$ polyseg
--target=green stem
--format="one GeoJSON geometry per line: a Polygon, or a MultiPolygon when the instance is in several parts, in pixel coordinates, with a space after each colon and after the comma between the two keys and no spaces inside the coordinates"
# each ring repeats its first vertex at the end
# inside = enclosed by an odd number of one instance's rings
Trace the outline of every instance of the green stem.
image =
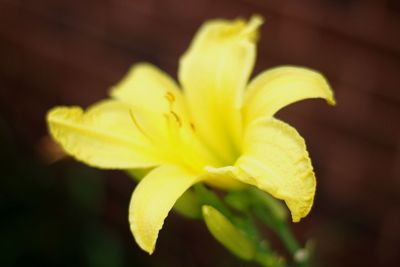
{"type": "Polygon", "coordinates": [[[292,233],[288,227],[287,224],[282,224],[278,227],[277,232],[283,243],[291,255],[294,256],[296,252],[300,249],[300,247],[297,241],[294,237],[292,233]]]}
{"type": "Polygon", "coordinates": [[[310,265],[308,257],[310,255],[300,255],[303,253],[308,253],[308,251],[302,248],[297,241],[291,231],[288,223],[287,222],[287,212],[280,202],[273,198],[267,194],[258,190],[249,190],[249,195],[254,198],[253,207],[253,211],[256,216],[267,226],[273,230],[279,237],[292,258],[294,263],[298,266],[305,267],[309,267],[310,265]]]}
{"type": "Polygon", "coordinates": [[[254,261],[264,267],[285,267],[283,259],[278,258],[264,253],[261,253],[257,255],[256,256],[254,260],[254,261]]]}
{"type": "Polygon", "coordinates": [[[296,254],[300,252],[302,249],[293,235],[291,231],[286,223],[281,223],[277,229],[277,233],[283,243],[290,254],[291,254],[292,258],[296,264],[297,265],[301,267],[308,267],[311,265],[310,264],[308,256],[307,254],[304,259],[301,260],[297,259],[296,254]]]}
{"type": "Polygon", "coordinates": [[[225,216],[234,226],[242,231],[256,247],[256,254],[253,261],[264,267],[280,267],[287,266],[286,261],[275,252],[269,248],[268,244],[259,233],[254,219],[257,218],[276,233],[289,253],[293,263],[298,267],[310,267],[309,256],[300,254],[309,252],[300,246],[290,229],[285,211],[276,200],[254,190],[239,192],[230,195],[229,198],[221,199],[217,194],[210,190],[202,184],[194,185],[194,191],[201,205],[208,205],[213,207],[225,216]],[[236,213],[231,210],[232,206],[236,211],[236,213]]]}

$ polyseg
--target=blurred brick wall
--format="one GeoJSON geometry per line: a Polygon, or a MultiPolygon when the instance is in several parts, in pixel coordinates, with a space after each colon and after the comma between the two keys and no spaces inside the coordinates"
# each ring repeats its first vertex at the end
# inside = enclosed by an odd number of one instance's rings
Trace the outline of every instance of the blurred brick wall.
{"type": "Polygon", "coordinates": [[[140,61],[152,62],[176,77],[178,59],[188,45],[194,32],[205,19],[217,17],[233,18],[258,13],[265,17],[255,74],[268,67],[285,64],[302,65],[320,70],[327,76],[335,91],[338,105],[333,109],[321,101],[306,101],[281,111],[278,116],[295,125],[307,140],[319,180],[316,204],[310,217],[297,230],[305,236],[312,235],[316,237],[321,260],[324,266],[348,266],[352,265],[395,266],[400,246],[400,128],[400,3],[395,0],[356,1],[334,0],[316,1],[210,0],[196,1],[116,0],[80,1],[42,0],[38,1],[18,0],[0,0],[0,114],[17,138],[28,147],[35,145],[38,139],[46,133],[44,118],[46,110],[55,105],[87,105],[106,96],[108,88],[122,77],[131,64],[140,61]]]}

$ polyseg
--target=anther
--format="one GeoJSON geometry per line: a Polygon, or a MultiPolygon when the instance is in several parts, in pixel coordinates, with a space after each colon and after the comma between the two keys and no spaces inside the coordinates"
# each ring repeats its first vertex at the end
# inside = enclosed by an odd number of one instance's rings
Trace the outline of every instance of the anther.
{"type": "Polygon", "coordinates": [[[165,95],[165,97],[169,102],[171,105],[175,100],[175,96],[169,91],[167,91],[165,95]]]}
{"type": "Polygon", "coordinates": [[[190,126],[193,131],[195,131],[195,126],[192,121],[191,123],[190,121],[190,126]]]}

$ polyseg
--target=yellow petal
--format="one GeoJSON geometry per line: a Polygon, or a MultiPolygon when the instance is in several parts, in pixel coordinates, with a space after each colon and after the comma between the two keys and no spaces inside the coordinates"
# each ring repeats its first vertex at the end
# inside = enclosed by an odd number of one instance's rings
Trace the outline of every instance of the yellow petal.
{"type": "Polygon", "coordinates": [[[173,164],[184,165],[188,168],[192,169],[201,170],[207,165],[215,165],[218,161],[214,158],[213,154],[208,151],[196,136],[194,131],[189,124],[185,123],[175,112],[161,113],[139,109],[132,109],[131,115],[132,119],[139,130],[150,140],[152,145],[159,153],[166,162],[173,164]]]}
{"type": "Polygon", "coordinates": [[[242,183],[238,180],[236,176],[238,175],[237,168],[233,166],[226,166],[217,168],[206,166],[205,170],[206,172],[204,175],[204,182],[214,187],[229,191],[232,190],[238,190],[243,189],[246,185],[242,183]]]}
{"type": "Polygon", "coordinates": [[[50,132],[54,139],[63,147],[66,152],[79,160],[96,167],[105,168],[118,168],[122,169],[155,166],[162,162],[158,152],[152,148],[149,142],[135,126],[130,116],[130,106],[121,102],[109,100],[101,102],[92,106],[85,113],[80,107],[56,107],[49,111],[47,115],[47,119],[50,132]]]}
{"type": "Polygon", "coordinates": [[[245,98],[243,106],[243,114],[245,122],[248,123],[261,116],[266,117],[272,117],[277,111],[286,106],[297,101],[309,98],[321,98],[326,99],[329,104],[334,105],[335,102],[332,90],[324,77],[320,73],[306,68],[290,66],[284,66],[271,69],[260,74],[250,83],[245,94],[245,98]]]}
{"type": "Polygon", "coordinates": [[[146,63],[141,63],[133,66],[128,73],[117,85],[113,87],[110,93],[112,97],[121,101],[126,102],[138,108],[159,113],[164,113],[172,110],[185,118],[187,117],[187,113],[182,93],[174,81],[165,73],[153,65],[146,63]]]}
{"type": "Polygon", "coordinates": [[[285,201],[291,212],[293,221],[296,222],[307,215],[312,207],[316,186],[316,182],[314,173],[304,140],[294,128],[283,122],[276,119],[271,118],[269,119],[259,120],[249,125],[245,135],[244,144],[244,151],[242,155],[235,164],[240,171],[240,175],[236,177],[246,183],[254,185],[277,198],[285,201]]]}
{"type": "Polygon", "coordinates": [[[174,81],[166,74],[153,65],[146,63],[141,63],[133,66],[128,73],[117,85],[113,87],[110,93],[112,97],[122,102],[128,103],[132,106],[131,117],[140,129],[151,139],[160,143],[166,143],[170,136],[171,130],[176,131],[177,125],[185,123],[182,121],[187,118],[187,111],[185,110],[182,92],[178,88],[174,81]],[[168,126],[172,129],[167,129],[168,126]]]}
{"type": "Polygon", "coordinates": [[[202,26],[194,38],[188,50],[181,59],[179,69],[179,79],[183,87],[190,113],[195,122],[196,130],[207,145],[213,150],[217,152],[225,163],[231,163],[240,151],[241,127],[240,108],[243,91],[253,67],[255,59],[255,40],[257,36],[257,30],[262,21],[260,17],[253,17],[248,23],[240,19],[232,21],[222,20],[209,21],[202,26]]]}
{"type": "Polygon", "coordinates": [[[129,220],[131,229],[136,241],[141,248],[151,255],[154,250],[158,234],[163,225],[165,219],[177,200],[188,188],[199,180],[197,176],[186,170],[177,166],[171,165],[162,165],[149,173],[137,186],[132,196],[129,211],[129,220]]]}
{"type": "Polygon", "coordinates": [[[195,125],[189,119],[188,113],[183,95],[173,80],[166,74],[153,65],[145,63],[134,65],[122,81],[112,88],[111,95],[120,101],[128,103],[132,106],[130,113],[133,120],[137,127],[152,143],[164,156],[169,163],[190,165],[195,168],[201,168],[206,164],[214,164],[215,160],[211,154],[202,146],[195,133],[195,125]]]}

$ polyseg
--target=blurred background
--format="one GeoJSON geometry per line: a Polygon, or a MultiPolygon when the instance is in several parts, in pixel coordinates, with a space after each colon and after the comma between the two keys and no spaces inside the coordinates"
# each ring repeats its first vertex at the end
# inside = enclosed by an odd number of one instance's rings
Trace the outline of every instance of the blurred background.
{"type": "Polygon", "coordinates": [[[107,96],[108,89],[119,80],[134,62],[149,61],[176,77],[179,56],[185,51],[193,35],[204,20],[217,17],[232,18],[240,16],[247,17],[255,13],[263,15],[265,20],[258,48],[258,59],[254,75],[269,67],[285,64],[302,65],[319,70],[325,74],[335,91],[338,105],[333,108],[318,100],[303,101],[280,111],[277,116],[294,125],[306,139],[318,178],[318,185],[315,205],[310,215],[292,228],[303,242],[310,237],[315,241],[318,266],[400,266],[400,257],[400,2],[396,0],[323,0],[319,1],[211,0],[186,1],[170,0],[107,0],[85,1],[51,0],[0,0],[0,174],[0,241],[1,266],[122,266],[251,266],[235,259],[210,236],[202,222],[189,220],[175,215],[169,216],[159,239],[156,253],[151,257],[139,250],[130,233],[127,218],[128,203],[136,182],[121,172],[96,170],[69,159],[51,162],[60,152],[46,139],[47,131],[44,118],[47,110],[56,105],[88,105],[107,96]]]}

